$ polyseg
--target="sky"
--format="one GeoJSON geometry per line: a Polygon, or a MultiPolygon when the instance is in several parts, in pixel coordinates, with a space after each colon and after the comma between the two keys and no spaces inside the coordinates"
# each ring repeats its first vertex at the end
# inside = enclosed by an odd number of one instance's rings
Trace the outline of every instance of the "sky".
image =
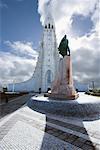
{"type": "Polygon", "coordinates": [[[63,36],[66,34],[69,40],[69,46],[71,50],[72,61],[73,65],[73,77],[76,82],[92,84],[90,83],[95,80],[95,85],[100,87],[100,60],[99,29],[100,24],[99,15],[99,0],[58,0],[0,0],[0,83],[3,84],[14,82],[19,82],[24,81],[30,78],[34,71],[36,64],[38,55],[39,47],[39,40],[40,42],[42,37],[43,31],[43,27],[44,23],[47,13],[49,4],[49,11],[51,12],[55,22],[57,41],[58,45],[63,36]]]}

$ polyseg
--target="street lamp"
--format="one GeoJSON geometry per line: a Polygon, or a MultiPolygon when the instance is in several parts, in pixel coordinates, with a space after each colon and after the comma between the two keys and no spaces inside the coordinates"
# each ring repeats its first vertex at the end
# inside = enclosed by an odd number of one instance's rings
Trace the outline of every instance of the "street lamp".
{"type": "Polygon", "coordinates": [[[13,79],[13,85],[12,83],[13,88],[12,86],[12,92],[15,92],[15,79],[13,79]]]}
{"type": "Polygon", "coordinates": [[[92,87],[94,90],[95,85],[94,87],[94,81],[92,81],[92,87]]]}

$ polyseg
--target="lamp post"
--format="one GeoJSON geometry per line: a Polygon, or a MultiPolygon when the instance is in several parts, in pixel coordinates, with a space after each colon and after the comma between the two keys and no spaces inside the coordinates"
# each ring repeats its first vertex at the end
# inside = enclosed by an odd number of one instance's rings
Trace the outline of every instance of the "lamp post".
{"type": "Polygon", "coordinates": [[[94,87],[94,81],[92,81],[92,87],[94,90],[95,85],[94,87]]]}
{"type": "Polygon", "coordinates": [[[88,85],[88,92],[90,88],[89,82],[88,85]]]}
{"type": "Polygon", "coordinates": [[[15,92],[15,79],[13,79],[13,85],[12,83],[13,88],[12,86],[12,92],[15,92]]]}

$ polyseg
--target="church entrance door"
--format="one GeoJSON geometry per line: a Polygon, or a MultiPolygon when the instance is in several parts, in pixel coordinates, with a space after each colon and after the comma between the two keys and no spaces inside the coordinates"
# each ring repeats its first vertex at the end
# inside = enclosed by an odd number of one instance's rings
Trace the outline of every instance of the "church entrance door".
{"type": "Polygon", "coordinates": [[[46,73],[46,79],[45,77],[46,81],[45,79],[46,83],[45,86],[46,88],[45,87],[46,91],[50,88],[51,88],[51,84],[53,80],[53,74],[51,70],[48,70],[46,73]]]}

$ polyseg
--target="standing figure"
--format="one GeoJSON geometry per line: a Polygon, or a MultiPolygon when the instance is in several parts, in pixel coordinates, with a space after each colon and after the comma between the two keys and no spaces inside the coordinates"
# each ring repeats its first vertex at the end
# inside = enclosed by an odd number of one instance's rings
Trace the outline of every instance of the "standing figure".
{"type": "Polygon", "coordinates": [[[59,45],[59,46],[58,50],[60,54],[64,57],[65,55],[70,56],[70,50],[68,44],[68,39],[66,38],[66,34],[62,39],[59,45]]]}

